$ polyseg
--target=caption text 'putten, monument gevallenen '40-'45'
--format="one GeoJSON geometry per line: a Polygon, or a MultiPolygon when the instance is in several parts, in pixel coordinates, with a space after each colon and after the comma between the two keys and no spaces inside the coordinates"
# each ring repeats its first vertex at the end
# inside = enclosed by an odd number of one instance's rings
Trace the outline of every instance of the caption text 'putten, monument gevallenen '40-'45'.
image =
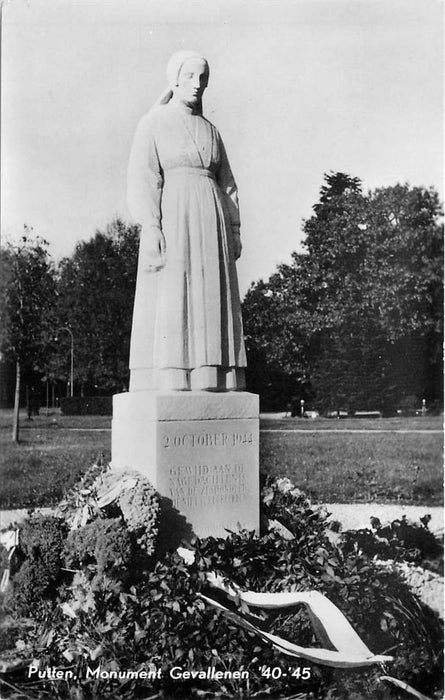
{"type": "MultiPolygon", "coordinates": [[[[250,675],[247,669],[218,670],[213,666],[209,666],[205,669],[197,670],[184,669],[179,666],[174,666],[167,673],[150,662],[147,667],[136,670],[122,670],[118,671],[103,669],[100,665],[96,668],[86,667],[85,674],[85,679],[108,680],[129,680],[133,679],[144,680],[160,680],[166,675],[175,680],[248,680],[250,675]]],[[[78,679],[77,673],[70,669],[62,669],[54,667],[46,667],[41,669],[36,665],[32,664],[28,670],[28,678],[65,681],[78,679]]],[[[263,666],[259,668],[261,675],[268,678],[293,677],[303,680],[309,680],[311,676],[311,667],[290,667],[286,670],[280,667],[263,666]]]]}

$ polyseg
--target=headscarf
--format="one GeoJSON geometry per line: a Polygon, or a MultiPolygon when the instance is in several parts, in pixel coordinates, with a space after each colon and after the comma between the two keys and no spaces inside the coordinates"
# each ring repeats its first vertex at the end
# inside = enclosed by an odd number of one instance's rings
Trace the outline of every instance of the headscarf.
{"type": "MultiPolygon", "coordinates": [[[[197,52],[189,50],[182,50],[173,54],[169,60],[166,69],[168,84],[168,86],[155,103],[154,107],[166,104],[169,102],[172,97],[174,89],[178,83],[179,74],[185,62],[190,59],[198,59],[203,61],[208,67],[208,63],[207,59],[197,52]]],[[[202,115],[202,102],[200,100],[195,111],[202,115]]]]}

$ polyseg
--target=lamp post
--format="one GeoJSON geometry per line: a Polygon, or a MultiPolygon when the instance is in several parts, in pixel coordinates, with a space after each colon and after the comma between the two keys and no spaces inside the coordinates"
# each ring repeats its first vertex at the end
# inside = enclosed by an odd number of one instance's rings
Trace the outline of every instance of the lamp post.
{"type": "MultiPolygon", "coordinates": [[[[70,328],[66,327],[62,327],[58,329],[59,332],[64,330],[68,332],[70,336],[71,341],[70,362],[70,396],[73,397],[74,370],[74,341],[73,334],[70,328]]],[[[57,337],[55,339],[57,342],[57,337]]]]}

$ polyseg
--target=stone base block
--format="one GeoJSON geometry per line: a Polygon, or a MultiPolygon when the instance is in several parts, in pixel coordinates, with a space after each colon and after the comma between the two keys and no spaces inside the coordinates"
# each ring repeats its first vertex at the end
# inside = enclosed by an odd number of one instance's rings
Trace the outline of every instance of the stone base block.
{"type": "Polygon", "coordinates": [[[258,396],[245,392],[221,393],[199,392],[141,392],[114,395],[113,404],[112,441],[112,465],[119,469],[130,468],[139,470],[187,521],[197,536],[227,537],[227,530],[236,531],[242,528],[259,531],[259,415],[258,396]]]}

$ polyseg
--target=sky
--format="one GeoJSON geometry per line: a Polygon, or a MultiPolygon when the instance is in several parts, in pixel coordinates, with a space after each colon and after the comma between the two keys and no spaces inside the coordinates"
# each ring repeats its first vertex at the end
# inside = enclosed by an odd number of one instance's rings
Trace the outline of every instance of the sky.
{"type": "Polygon", "coordinates": [[[443,4],[437,0],[68,0],[8,0],[2,6],[2,70],[1,219],[2,241],[20,239],[25,223],[48,242],[54,259],[73,254],[76,243],[90,238],[118,216],[131,223],[125,199],[127,162],[136,124],[166,86],[165,67],[171,54],[180,49],[194,49],[208,58],[211,74],[204,100],[204,114],[221,132],[239,189],[243,254],[237,265],[242,295],[254,280],[269,278],[279,263],[290,262],[291,251],[301,250],[303,219],[310,217],[326,172],[341,171],[360,178],[365,190],[407,182],[413,186],[435,187],[443,200],[443,4]]]}

